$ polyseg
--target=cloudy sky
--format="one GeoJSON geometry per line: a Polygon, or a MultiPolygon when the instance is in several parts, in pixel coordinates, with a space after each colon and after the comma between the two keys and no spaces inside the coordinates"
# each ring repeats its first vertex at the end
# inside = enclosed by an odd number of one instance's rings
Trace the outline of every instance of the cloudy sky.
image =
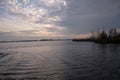
{"type": "Polygon", "coordinates": [[[83,38],[89,36],[89,34],[91,30],[95,30],[101,28],[107,29],[115,27],[116,28],[120,28],[120,0],[0,0],[0,40],[6,40],[27,38],[27,39],[32,38],[30,39],[45,38],[72,38],[77,37],[83,38]]]}

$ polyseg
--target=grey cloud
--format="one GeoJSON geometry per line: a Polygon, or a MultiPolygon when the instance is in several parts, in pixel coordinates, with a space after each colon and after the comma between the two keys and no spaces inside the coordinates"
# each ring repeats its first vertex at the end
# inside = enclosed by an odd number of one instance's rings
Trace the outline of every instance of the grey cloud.
{"type": "Polygon", "coordinates": [[[104,27],[107,29],[111,27],[115,27],[120,28],[120,22],[119,24],[120,18],[120,10],[119,12],[120,6],[120,1],[118,0],[71,0],[67,1],[68,3],[67,15],[59,25],[65,26],[69,28],[69,34],[77,34],[86,33],[90,32],[91,29],[103,28],[104,27]]]}
{"type": "Polygon", "coordinates": [[[17,39],[17,37],[12,35],[14,33],[10,32],[1,32],[0,30],[0,41],[5,41],[17,39]]]}
{"type": "MultiPolygon", "coordinates": [[[[28,36],[25,37],[12,35],[16,33],[14,32],[1,32],[0,30],[0,41],[10,41],[23,40],[29,40],[38,39],[38,40],[42,38],[46,38],[45,37],[39,36],[40,37],[36,37],[30,36],[32,37],[28,36]]],[[[29,33],[31,32],[22,31],[25,33],[29,33]]]]}

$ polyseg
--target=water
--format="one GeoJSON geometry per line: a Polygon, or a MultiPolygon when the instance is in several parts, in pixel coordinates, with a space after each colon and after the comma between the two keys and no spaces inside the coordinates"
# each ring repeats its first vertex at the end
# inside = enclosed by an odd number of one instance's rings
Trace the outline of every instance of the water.
{"type": "Polygon", "coordinates": [[[46,41],[44,42],[28,42],[8,43],[0,43],[0,79],[3,80],[120,80],[120,45],[118,44],[97,44],[90,42],[81,42],[61,41],[46,41]]]}

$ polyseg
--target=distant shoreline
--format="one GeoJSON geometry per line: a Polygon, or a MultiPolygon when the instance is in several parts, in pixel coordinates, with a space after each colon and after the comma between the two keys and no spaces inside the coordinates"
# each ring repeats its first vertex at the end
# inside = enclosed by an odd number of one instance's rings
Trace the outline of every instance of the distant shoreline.
{"type": "Polygon", "coordinates": [[[72,39],[42,39],[40,40],[22,40],[10,41],[0,41],[0,43],[10,43],[23,42],[34,42],[47,41],[72,41],[72,39]]]}
{"type": "Polygon", "coordinates": [[[108,40],[104,41],[100,41],[96,39],[97,40],[90,39],[92,38],[89,38],[85,39],[48,39],[34,40],[23,40],[9,41],[0,41],[0,43],[12,43],[25,42],[40,42],[53,41],[66,41],[79,42],[92,42],[100,44],[120,44],[120,40],[118,41],[112,41],[108,40]]]}
{"type": "Polygon", "coordinates": [[[120,38],[118,39],[114,38],[116,39],[112,38],[114,39],[109,39],[109,38],[105,40],[94,39],[88,38],[86,39],[72,39],[73,42],[92,42],[100,44],[120,44],[120,38]]]}

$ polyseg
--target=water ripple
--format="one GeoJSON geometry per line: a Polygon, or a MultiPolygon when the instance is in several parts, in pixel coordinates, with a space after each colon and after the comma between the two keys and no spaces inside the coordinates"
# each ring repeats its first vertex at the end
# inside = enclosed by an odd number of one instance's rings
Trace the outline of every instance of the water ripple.
{"type": "Polygon", "coordinates": [[[119,64],[120,58],[120,52],[119,54],[120,47],[118,46],[113,46],[111,45],[102,47],[93,43],[84,43],[78,44],[70,42],[58,42],[34,43],[30,42],[32,43],[11,43],[3,45],[4,44],[0,45],[0,79],[3,80],[120,80],[120,62],[119,64]],[[118,48],[113,48],[116,47],[118,48]],[[112,52],[111,50],[112,48],[112,52]]]}

